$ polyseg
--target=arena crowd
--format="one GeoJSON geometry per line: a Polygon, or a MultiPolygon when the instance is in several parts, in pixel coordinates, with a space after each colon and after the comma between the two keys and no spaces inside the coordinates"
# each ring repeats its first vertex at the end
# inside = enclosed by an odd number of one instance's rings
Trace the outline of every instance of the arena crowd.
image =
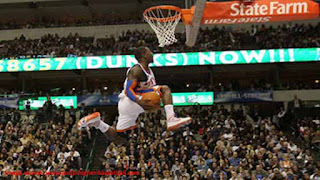
{"type": "Polygon", "coordinates": [[[19,57],[21,58],[44,57],[90,56],[99,55],[121,55],[132,54],[136,47],[143,45],[149,47],[154,53],[185,52],[213,51],[232,50],[270,49],[285,48],[297,48],[320,47],[320,23],[315,26],[310,25],[286,24],[278,27],[252,26],[251,30],[233,30],[230,28],[210,28],[201,29],[197,41],[197,46],[191,48],[185,45],[185,33],[177,33],[178,42],[165,48],[159,48],[157,38],[153,31],[131,31],[123,32],[118,38],[111,35],[105,38],[95,40],[94,37],[82,37],[76,33],[65,37],[60,37],[56,34],[49,34],[44,36],[39,39],[28,39],[22,35],[13,40],[0,42],[2,47],[0,54],[1,58],[19,57]]]}

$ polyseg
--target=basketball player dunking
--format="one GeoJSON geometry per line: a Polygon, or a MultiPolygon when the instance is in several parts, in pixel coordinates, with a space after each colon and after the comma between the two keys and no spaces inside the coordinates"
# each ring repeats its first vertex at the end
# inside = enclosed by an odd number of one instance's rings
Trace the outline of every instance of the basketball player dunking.
{"type": "Polygon", "coordinates": [[[181,118],[174,117],[174,111],[173,107],[171,91],[169,87],[165,85],[157,86],[156,84],[155,77],[152,71],[149,67],[149,63],[153,63],[153,53],[146,47],[139,47],[135,52],[135,57],[139,63],[128,69],[127,73],[127,77],[124,84],[124,89],[119,96],[120,99],[118,105],[119,116],[117,125],[115,129],[101,120],[100,113],[96,112],[85,117],[78,121],[77,126],[80,129],[86,127],[94,127],[101,130],[106,135],[108,139],[116,143],[121,144],[126,142],[127,131],[135,128],[138,116],[146,110],[151,110],[156,106],[148,100],[141,100],[141,94],[148,92],[155,92],[160,95],[165,109],[167,122],[167,129],[170,131],[174,131],[182,126],[190,123],[192,119],[191,117],[181,118]]]}

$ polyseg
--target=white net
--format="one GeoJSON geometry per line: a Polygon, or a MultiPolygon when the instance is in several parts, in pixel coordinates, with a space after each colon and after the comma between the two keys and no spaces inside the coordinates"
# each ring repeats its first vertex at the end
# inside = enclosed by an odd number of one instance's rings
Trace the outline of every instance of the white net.
{"type": "Polygon", "coordinates": [[[145,12],[144,14],[144,18],[155,32],[157,36],[159,44],[159,47],[163,47],[174,43],[178,41],[177,40],[175,36],[175,29],[177,25],[181,18],[181,12],[177,10],[169,9],[167,9],[164,7],[159,6],[159,7],[154,8],[145,12]]]}

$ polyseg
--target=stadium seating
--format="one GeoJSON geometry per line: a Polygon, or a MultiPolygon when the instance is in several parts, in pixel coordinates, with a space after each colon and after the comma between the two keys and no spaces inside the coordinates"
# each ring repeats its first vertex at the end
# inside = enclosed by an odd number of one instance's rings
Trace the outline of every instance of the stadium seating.
{"type": "Polygon", "coordinates": [[[145,31],[128,31],[124,33],[119,37],[112,36],[107,38],[99,39],[95,42],[93,37],[82,37],[77,34],[71,34],[67,37],[59,37],[57,34],[53,35],[47,35],[39,39],[27,39],[23,36],[11,41],[4,41],[0,42],[3,46],[1,56],[3,58],[18,57],[23,58],[46,57],[86,56],[95,55],[108,55],[115,54],[117,55],[132,54],[135,48],[142,45],[148,46],[155,52],[189,52],[206,51],[260,49],[294,48],[315,47],[320,47],[320,22],[317,26],[307,25],[298,25],[286,24],[277,27],[253,26],[250,31],[233,30],[228,28],[217,29],[217,28],[210,29],[206,28],[201,30],[197,42],[197,46],[191,48],[184,45],[185,39],[185,34],[177,32],[176,37],[180,40],[176,44],[163,48],[158,47],[158,43],[157,38],[153,32],[145,31]]]}

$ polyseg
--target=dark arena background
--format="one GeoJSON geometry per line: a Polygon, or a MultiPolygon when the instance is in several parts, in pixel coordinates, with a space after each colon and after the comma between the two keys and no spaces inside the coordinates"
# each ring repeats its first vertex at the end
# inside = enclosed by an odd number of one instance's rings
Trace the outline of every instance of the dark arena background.
{"type": "Polygon", "coordinates": [[[111,180],[115,179],[182,180],[197,179],[230,180],[320,180],[320,34],[319,1],[305,0],[245,0],[239,1],[167,0],[0,0],[0,180],[111,180]],[[192,123],[175,131],[167,131],[166,113],[163,107],[155,111],[147,111],[141,114],[136,121],[136,128],[126,132],[129,141],[121,146],[107,138],[98,128],[90,127],[78,129],[77,124],[81,118],[95,112],[100,112],[102,121],[115,128],[118,122],[118,96],[123,90],[127,69],[137,63],[134,55],[136,48],[146,45],[154,53],[152,67],[158,85],[169,85],[172,92],[174,110],[177,117],[193,117],[192,123]],[[178,15],[170,17],[170,13],[153,14],[154,18],[143,16],[145,9],[160,5],[171,5],[185,9],[178,15]],[[146,22],[153,21],[157,26],[177,19],[176,28],[165,30],[156,35],[154,29],[146,22]],[[163,47],[158,46],[161,38],[173,38],[177,40],[163,47]]]}

